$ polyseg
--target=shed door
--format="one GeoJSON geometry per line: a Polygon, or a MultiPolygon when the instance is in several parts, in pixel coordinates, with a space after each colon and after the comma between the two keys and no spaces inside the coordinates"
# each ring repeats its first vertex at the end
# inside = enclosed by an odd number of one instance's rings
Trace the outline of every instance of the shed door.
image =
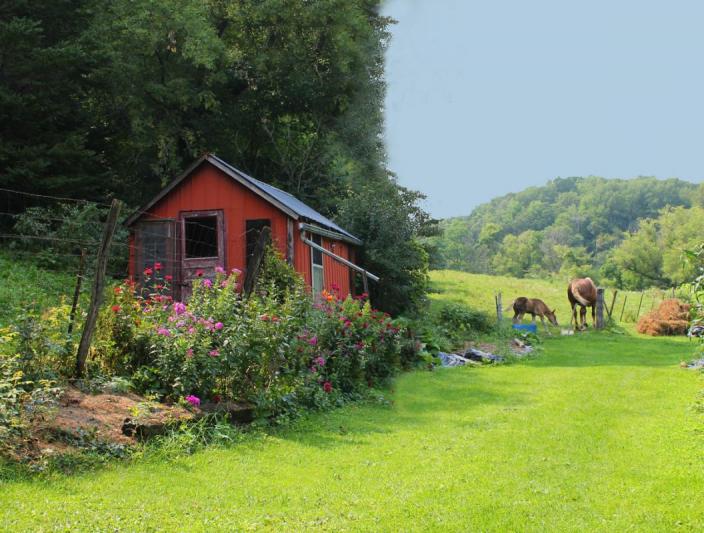
{"type": "Polygon", "coordinates": [[[223,214],[219,209],[214,211],[182,212],[180,216],[181,238],[181,268],[182,298],[186,299],[190,294],[193,280],[199,278],[213,279],[215,275],[215,268],[219,266],[225,268],[225,238],[223,214]]]}
{"type": "Polygon", "coordinates": [[[139,284],[143,291],[148,293],[152,292],[157,284],[167,287],[165,293],[178,299],[178,286],[172,282],[167,281],[171,278],[175,281],[178,277],[178,264],[175,257],[176,243],[176,224],[175,220],[142,221],[136,228],[136,273],[139,284]],[[145,271],[152,272],[146,275],[145,271]]]}

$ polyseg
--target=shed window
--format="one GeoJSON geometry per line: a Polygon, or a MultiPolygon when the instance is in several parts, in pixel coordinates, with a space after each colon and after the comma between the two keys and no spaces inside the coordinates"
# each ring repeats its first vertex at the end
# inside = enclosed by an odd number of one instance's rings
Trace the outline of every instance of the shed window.
{"type": "Polygon", "coordinates": [[[187,217],[184,219],[185,231],[185,244],[186,258],[218,257],[218,225],[217,216],[198,217],[187,217]]]}
{"type": "MultiPolygon", "coordinates": [[[[311,248],[312,252],[312,286],[313,294],[317,295],[324,289],[323,253],[315,248],[311,248]]],[[[322,240],[321,236],[313,234],[312,237],[312,241],[317,245],[322,246],[322,240]]]]}

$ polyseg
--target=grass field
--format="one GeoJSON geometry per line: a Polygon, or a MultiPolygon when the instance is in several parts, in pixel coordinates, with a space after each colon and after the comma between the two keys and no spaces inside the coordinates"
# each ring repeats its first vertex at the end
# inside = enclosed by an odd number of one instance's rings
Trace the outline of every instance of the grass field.
{"type": "Polygon", "coordinates": [[[5,482],[0,495],[0,531],[231,531],[235,530],[420,531],[695,531],[704,529],[704,461],[703,415],[694,406],[702,387],[702,374],[678,368],[679,359],[687,358],[693,349],[686,341],[591,333],[547,340],[539,357],[518,364],[477,369],[471,368],[408,373],[397,380],[392,405],[357,405],[312,417],[277,435],[244,438],[244,442],[228,449],[212,449],[172,461],[144,460],[80,476],[5,482]]]}
{"type": "MultiPolygon", "coordinates": [[[[495,315],[494,295],[502,291],[503,307],[507,307],[516,297],[523,296],[542,299],[549,306],[556,309],[558,320],[561,324],[568,325],[570,318],[570,306],[566,295],[567,283],[553,280],[522,279],[445,270],[431,272],[431,285],[433,292],[430,296],[432,305],[436,306],[440,303],[449,301],[467,304],[495,315]]],[[[618,291],[613,313],[616,320],[620,319],[623,310],[623,323],[635,323],[641,296],[641,292],[625,291],[618,291]]],[[[644,292],[640,312],[641,316],[659,303],[662,299],[671,293],[656,289],[651,289],[644,292]]],[[[612,305],[613,289],[606,288],[605,299],[608,306],[612,305]]],[[[511,311],[505,315],[513,316],[511,311]]]]}

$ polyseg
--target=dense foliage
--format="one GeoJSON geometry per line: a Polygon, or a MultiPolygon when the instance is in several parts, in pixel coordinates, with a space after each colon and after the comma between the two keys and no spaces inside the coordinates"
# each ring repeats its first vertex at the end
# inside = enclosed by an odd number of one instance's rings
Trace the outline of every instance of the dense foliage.
{"type": "MultiPolygon", "coordinates": [[[[363,220],[374,215],[380,206],[358,198],[385,198],[394,206],[393,224],[380,225],[368,236],[362,223],[353,227],[367,243],[362,255],[370,270],[387,280],[372,296],[375,305],[394,312],[415,308],[422,298],[426,259],[413,243],[418,219],[417,199],[398,187],[386,169],[383,141],[384,54],[390,21],[379,14],[379,0],[245,0],[237,3],[220,0],[50,0],[0,2],[0,186],[29,192],[102,200],[114,195],[132,205],[140,205],[204,152],[214,152],[250,174],[285,189],[329,216],[336,217],[341,199],[358,199],[346,204],[346,220],[363,220]],[[376,259],[388,251],[403,263],[396,265],[376,259]]],[[[7,202],[16,211],[28,206],[12,197],[7,202]]]]}
{"type": "Polygon", "coordinates": [[[136,293],[130,281],[114,288],[112,301],[101,317],[98,351],[93,359],[94,372],[129,375],[138,391],[166,399],[197,402],[231,400],[253,403],[260,412],[281,412],[292,406],[318,407],[362,392],[371,386],[384,382],[402,367],[399,331],[388,316],[371,308],[369,302],[349,297],[343,300],[334,294],[324,292],[321,300],[315,304],[307,294],[302,282],[285,262],[269,255],[269,272],[273,271],[272,263],[279,262],[277,270],[285,279],[296,278],[295,284],[284,287],[274,282],[262,282],[250,297],[243,297],[239,289],[239,270],[227,273],[221,268],[215,279],[197,279],[188,303],[175,302],[167,295],[170,279],[162,274],[158,264],[146,272],[156,279],[151,292],[136,293]]]}
{"type": "Polygon", "coordinates": [[[612,281],[617,285],[632,288],[677,283],[686,278],[675,257],[683,252],[681,246],[690,238],[685,236],[701,217],[701,212],[688,209],[699,192],[696,185],[676,179],[637,178],[630,180],[612,180],[591,177],[556,179],[544,186],[529,188],[522,192],[497,198],[476,208],[469,217],[443,220],[443,236],[428,239],[428,247],[435,252],[431,259],[432,266],[481,273],[490,273],[521,277],[559,273],[565,276],[588,275],[612,281]],[[635,249],[648,232],[656,231],[654,224],[658,225],[659,236],[648,245],[659,249],[658,253],[648,255],[648,261],[657,263],[640,271],[642,264],[636,266],[628,250],[629,233],[640,229],[643,235],[632,242],[635,249]],[[658,223],[640,222],[645,219],[661,217],[658,223]],[[668,206],[681,208],[664,211],[668,206]],[[614,251],[626,239],[619,252],[614,251]]]}

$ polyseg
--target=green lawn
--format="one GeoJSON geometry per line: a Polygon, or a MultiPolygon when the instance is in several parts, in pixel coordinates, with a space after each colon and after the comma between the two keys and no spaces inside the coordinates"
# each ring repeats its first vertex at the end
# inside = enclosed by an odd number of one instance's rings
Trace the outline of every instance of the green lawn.
{"type": "MultiPolygon", "coordinates": [[[[449,301],[468,304],[475,308],[484,310],[495,316],[494,295],[501,290],[504,308],[511,304],[514,299],[520,296],[543,299],[551,308],[556,308],[558,320],[561,324],[568,325],[570,320],[570,307],[567,297],[567,281],[559,281],[552,279],[521,279],[502,276],[496,276],[445,270],[430,272],[431,286],[435,292],[430,294],[431,302],[435,307],[442,302],[449,301]]],[[[632,323],[636,321],[641,296],[641,292],[627,291],[619,291],[614,306],[614,318],[619,320],[623,309],[623,323],[632,323]]],[[[672,293],[655,289],[644,291],[640,312],[640,317],[672,293]]],[[[605,298],[607,305],[612,306],[613,290],[606,287],[605,298]]],[[[513,317],[512,311],[504,314],[513,317]]]]}
{"type": "Polygon", "coordinates": [[[702,386],[702,374],[677,367],[681,358],[688,358],[693,346],[681,340],[586,334],[547,340],[540,356],[514,365],[409,373],[396,380],[393,406],[359,405],[316,416],[276,436],[249,439],[231,449],[213,449],[170,462],[144,461],[76,477],[4,483],[0,497],[0,531],[81,531],[227,531],[257,529],[279,530],[448,531],[594,531],[692,531],[704,529],[704,454],[703,415],[695,408],[702,386]]]}

